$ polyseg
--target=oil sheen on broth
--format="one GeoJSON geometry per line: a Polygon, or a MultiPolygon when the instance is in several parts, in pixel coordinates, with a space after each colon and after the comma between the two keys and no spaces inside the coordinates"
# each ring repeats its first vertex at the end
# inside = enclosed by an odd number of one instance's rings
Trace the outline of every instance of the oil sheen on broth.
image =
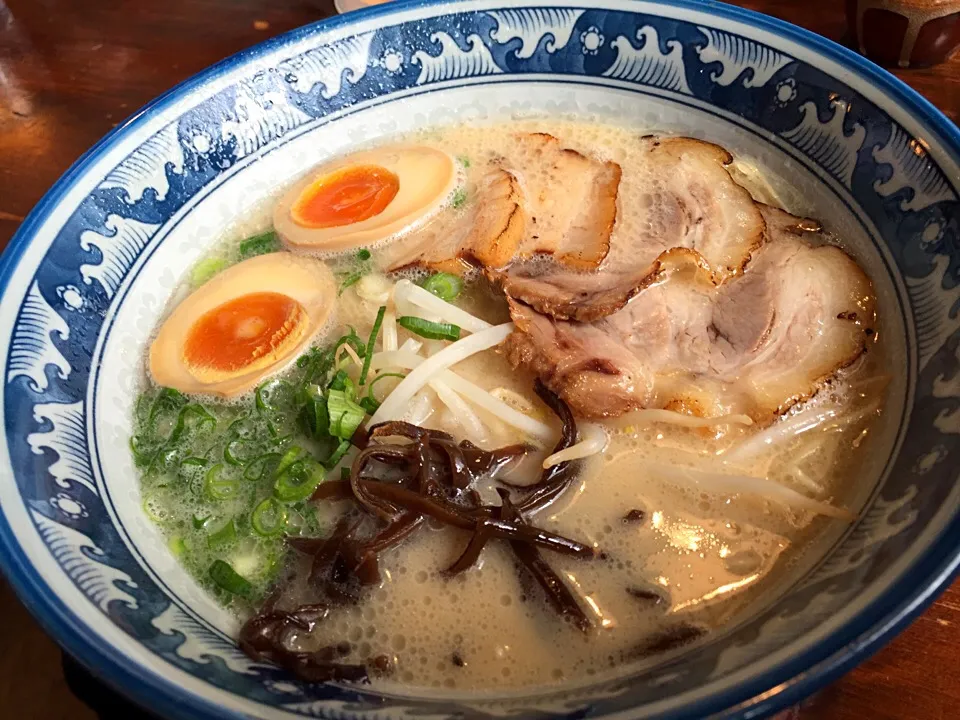
{"type": "MultiPolygon", "coordinates": [[[[537,584],[525,581],[505,543],[489,542],[475,567],[451,580],[441,573],[461,554],[469,533],[442,528],[432,523],[380,558],[381,585],[368,590],[359,604],[337,608],[311,633],[297,636],[297,649],[310,650],[348,641],[351,649],[342,662],[363,663],[376,655],[391,658],[395,669],[388,676],[371,678],[374,684],[470,690],[528,688],[603,675],[628,662],[653,662],[651,639],[666,639],[679,628],[695,627],[709,631],[737,621],[755,608],[832,520],[755,495],[683,481],[657,470],[684,458],[684,463],[708,473],[725,473],[717,458],[758,430],[734,424],[689,429],[664,422],[602,422],[610,438],[603,452],[585,460],[574,486],[555,503],[531,519],[538,527],[593,545],[603,553],[589,563],[545,552],[553,568],[568,582],[593,620],[595,628],[584,634],[549,609],[537,584]]],[[[879,421],[885,348],[875,333],[868,353],[827,384],[805,408],[825,404],[845,411],[827,430],[788,437],[755,454],[737,469],[841,505],[853,494],[849,479],[857,476],[879,421]]],[[[548,131],[566,146],[618,164],[623,168],[618,203],[653,203],[661,181],[638,171],[636,132],[600,124],[521,122],[497,127],[454,127],[408,138],[468,159],[465,188],[471,193],[487,160],[521,157],[525,149],[514,139],[519,132],[548,131]]],[[[500,353],[490,349],[455,366],[458,374],[546,421],[553,421],[532,391],[536,376],[511,367],[500,353]]],[[[355,285],[341,293],[334,324],[353,327],[362,339],[369,334],[380,303],[363,297],[362,288],[355,285]]],[[[493,324],[510,320],[505,302],[476,280],[456,303],[493,324]]],[[[421,410],[420,424],[464,437],[464,430],[451,412],[436,401],[421,410]]],[[[733,173],[758,200],[776,204],[778,198],[754,168],[743,168],[733,173]]],[[[267,204],[229,229],[226,246],[267,226],[267,204]]],[[[517,433],[488,415],[481,415],[491,432],[490,448],[517,442],[517,433]]],[[[628,222],[617,222],[613,237],[639,231],[628,222]]],[[[325,505],[329,528],[345,504],[325,505]]],[[[497,501],[493,485],[478,489],[486,502],[497,501]]]]}

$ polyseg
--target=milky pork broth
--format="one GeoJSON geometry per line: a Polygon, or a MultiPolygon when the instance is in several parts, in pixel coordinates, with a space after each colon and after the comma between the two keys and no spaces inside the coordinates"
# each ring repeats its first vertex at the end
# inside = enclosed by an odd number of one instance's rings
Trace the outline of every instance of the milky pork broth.
{"type": "Polygon", "coordinates": [[[653,136],[596,124],[513,123],[489,127],[456,127],[410,137],[328,162],[289,187],[265,212],[243,219],[194,271],[152,344],[131,447],[142,476],[144,506],[187,569],[244,623],[237,640],[251,657],[280,665],[299,678],[466,690],[521,689],[586,679],[632,663],[655,662],[753,613],[799,561],[854,519],[870,445],[880,426],[887,379],[872,284],[856,263],[816,221],[790,215],[756,169],[735,165],[724,149],[698,140],[653,136]]]}

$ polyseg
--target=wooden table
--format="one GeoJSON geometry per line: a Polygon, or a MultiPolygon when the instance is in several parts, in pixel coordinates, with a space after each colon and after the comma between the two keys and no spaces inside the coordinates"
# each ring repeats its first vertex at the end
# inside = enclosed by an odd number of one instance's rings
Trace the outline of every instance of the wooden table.
{"type": "MultiPolygon", "coordinates": [[[[0,246],[5,245],[24,217],[52,183],[87,148],[136,109],[169,87],[220,59],[267,38],[334,13],[331,0],[0,0],[0,246]]],[[[799,715],[806,719],[933,720],[960,717],[960,582],[941,597],[917,622],[877,655],[808,703],[799,715]]],[[[58,652],[0,580],[0,708],[16,709],[18,716],[35,720],[94,717],[67,690],[61,677],[58,652]]],[[[770,13],[839,41],[846,32],[840,0],[746,0],[737,4],[770,13]]],[[[960,116],[960,63],[959,59],[931,70],[897,71],[898,75],[943,109],[956,122],[960,116]]]]}

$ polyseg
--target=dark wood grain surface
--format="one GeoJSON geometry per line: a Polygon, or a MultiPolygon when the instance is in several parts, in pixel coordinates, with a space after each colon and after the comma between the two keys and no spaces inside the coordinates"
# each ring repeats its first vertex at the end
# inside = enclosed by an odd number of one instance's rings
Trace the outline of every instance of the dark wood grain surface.
{"type": "MultiPolygon", "coordinates": [[[[212,63],[264,39],[331,14],[333,0],[0,0],[0,246],[5,245],[25,216],[59,175],[89,146],[155,96],[212,63]]],[[[944,720],[960,716],[960,582],[887,647],[805,705],[799,716],[808,720],[944,720]]],[[[44,720],[56,718],[86,719],[94,716],[70,694],[63,681],[56,646],[45,636],[0,579],[0,716],[44,720]]],[[[845,38],[846,25],[840,0],[752,0],[735,3],[772,14],[836,40],[845,38]]],[[[960,118],[960,58],[933,69],[900,71],[895,73],[940,107],[954,122],[960,118]]]]}

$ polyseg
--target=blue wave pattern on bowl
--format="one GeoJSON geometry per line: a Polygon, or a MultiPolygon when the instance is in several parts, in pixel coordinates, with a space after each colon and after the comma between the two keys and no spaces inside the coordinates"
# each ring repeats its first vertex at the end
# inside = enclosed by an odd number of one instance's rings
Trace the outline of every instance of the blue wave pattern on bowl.
{"type": "MultiPolygon", "coordinates": [[[[785,141],[829,177],[876,228],[909,289],[917,336],[916,395],[904,444],[884,486],[860,522],[811,577],[783,602],[683,661],[590,689],[495,705],[471,704],[471,713],[558,712],[578,716],[587,706],[595,716],[628,709],[662,698],[666,684],[692,688],[779,648],[838,612],[912,544],[929,519],[939,513],[953,486],[960,433],[960,397],[945,391],[960,371],[960,229],[957,191],[915,138],[859,93],[813,67],[751,39],[709,27],[635,12],[547,7],[450,14],[349,36],[260,70],[206,100],[151,137],[113,169],[69,217],[38,269],[20,308],[5,374],[6,439],[18,487],[44,543],[71,580],[108,618],[152,652],[206,682],[255,701],[312,716],[350,717],[385,711],[377,695],[365,689],[300,685],[275,669],[252,664],[232,644],[168,598],[133,557],[106,512],[94,478],[87,438],[86,400],[93,353],[105,313],[134,263],[165,223],[191,199],[243,159],[280,144],[288,134],[355,104],[449,81],[543,73],[590,82],[619,81],[619,86],[691,100],[730,114],[785,141]]],[[[390,700],[388,713],[443,714],[465,709],[456,704],[390,700]]]]}

